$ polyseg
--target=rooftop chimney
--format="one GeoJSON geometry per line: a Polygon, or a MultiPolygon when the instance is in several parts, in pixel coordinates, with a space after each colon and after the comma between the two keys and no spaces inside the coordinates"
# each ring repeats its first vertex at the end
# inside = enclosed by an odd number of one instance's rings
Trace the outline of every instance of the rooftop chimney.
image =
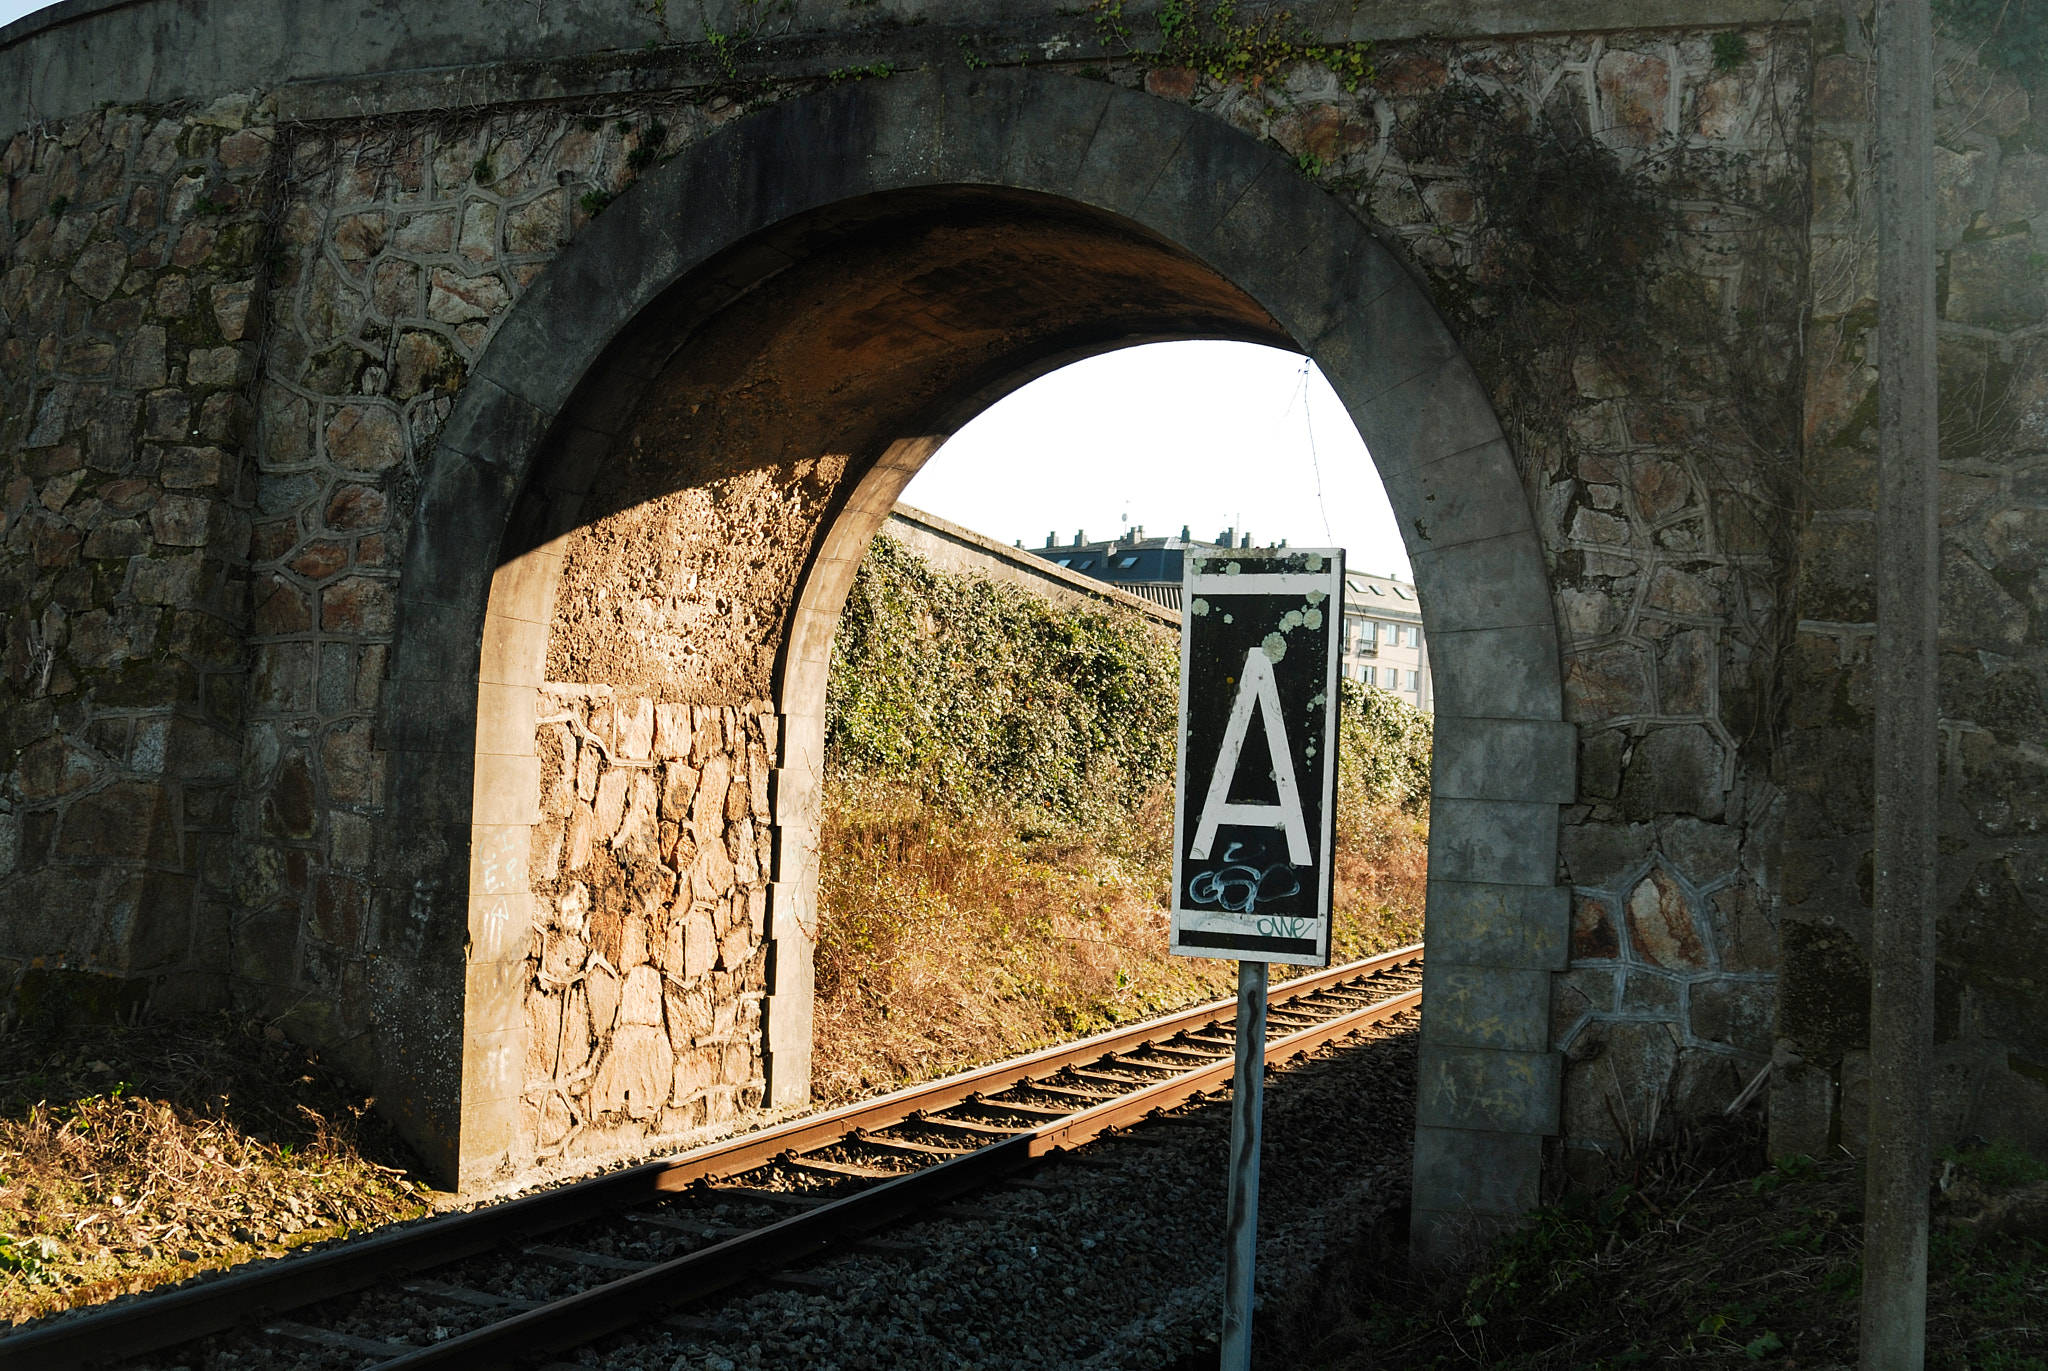
{"type": "Polygon", "coordinates": [[[1054,549],[1057,545],[1057,536],[1055,531],[1049,531],[1047,537],[1045,544],[1045,549],[1054,549]]]}
{"type": "Polygon", "coordinates": [[[1180,539],[1184,544],[1192,541],[1191,536],[1190,527],[1184,523],[1180,533],[1180,539]]]}
{"type": "Polygon", "coordinates": [[[1074,540],[1073,546],[1077,548],[1081,547],[1086,541],[1085,534],[1085,530],[1077,530],[1074,540]]]}

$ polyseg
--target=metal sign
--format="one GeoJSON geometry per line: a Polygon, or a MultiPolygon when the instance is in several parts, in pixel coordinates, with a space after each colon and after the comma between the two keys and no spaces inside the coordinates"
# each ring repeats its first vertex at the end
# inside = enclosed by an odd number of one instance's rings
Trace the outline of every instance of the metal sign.
{"type": "Polygon", "coordinates": [[[1331,549],[1246,549],[1185,558],[1172,953],[1325,967],[1330,961],[1331,858],[1345,553],[1331,549]]]}

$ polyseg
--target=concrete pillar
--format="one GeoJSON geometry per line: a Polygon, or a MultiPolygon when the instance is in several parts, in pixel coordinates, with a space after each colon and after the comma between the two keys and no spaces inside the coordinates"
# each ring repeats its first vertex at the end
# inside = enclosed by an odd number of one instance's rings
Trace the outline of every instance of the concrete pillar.
{"type": "Polygon", "coordinates": [[[1917,1371],[1924,1363],[1930,1138],[1929,1074],[1934,992],[1937,804],[1938,453],[1931,26],[1928,0],[1878,0],[1875,168],[1879,234],[1879,329],[1878,659],[1886,664],[1876,683],[1870,1112],[1861,1347],[1863,1371],[1917,1371]]]}

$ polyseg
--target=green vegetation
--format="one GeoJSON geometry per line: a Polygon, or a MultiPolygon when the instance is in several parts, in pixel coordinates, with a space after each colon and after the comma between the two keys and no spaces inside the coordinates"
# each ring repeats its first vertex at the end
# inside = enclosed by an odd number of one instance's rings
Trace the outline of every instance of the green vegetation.
{"type": "MultiPolygon", "coordinates": [[[[827,781],[821,853],[815,1093],[830,1104],[1230,994],[1235,974],[1227,961],[1165,955],[1178,660],[1175,636],[1125,610],[1066,612],[1017,587],[943,572],[884,536],[873,544],[849,596],[828,688],[827,781]]],[[[1340,961],[1420,940],[1426,848],[1430,721],[1393,696],[1347,683],[1343,701],[1337,807],[1334,955],[1340,961]]]]}
{"type": "Polygon", "coordinates": [[[827,700],[827,758],[834,775],[909,784],[925,803],[959,813],[993,805],[1014,812],[1031,828],[1050,832],[1127,810],[1171,768],[1178,659],[1169,641],[1129,610],[1067,614],[1022,589],[978,577],[943,574],[887,536],[876,539],[850,593],[838,632],[827,700]]]}
{"type": "Polygon", "coordinates": [[[1238,0],[1162,0],[1155,15],[1157,46],[1145,46],[1124,11],[1124,0],[1095,0],[1091,8],[1105,51],[1115,50],[1153,65],[1186,67],[1220,82],[1241,81],[1254,89],[1279,76],[1287,67],[1304,62],[1322,64],[1337,74],[1347,91],[1372,78],[1374,45],[1369,42],[1323,43],[1288,10],[1252,9],[1240,18],[1238,0]]]}
{"type": "Polygon", "coordinates": [[[1711,43],[1714,70],[1718,73],[1727,73],[1739,69],[1748,59],[1747,41],[1741,32],[1725,30],[1714,33],[1711,43]]]}

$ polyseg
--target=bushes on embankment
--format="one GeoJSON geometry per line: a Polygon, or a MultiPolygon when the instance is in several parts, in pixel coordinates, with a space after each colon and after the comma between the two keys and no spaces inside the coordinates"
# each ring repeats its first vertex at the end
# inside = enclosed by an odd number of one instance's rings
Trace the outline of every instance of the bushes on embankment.
{"type": "MultiPolygon", "coordinates": [[[[847,600],[828,690],[827,781],[821,866],[815,1092],[830,1103],[1230,993],[1235,977],[1229,962],[1166,956],[1178,652],[1173,637],[1125,609],[1069,612],[1011,585],[939,571],[886,536],[876,539],[847,600]]],[[[1337,810],[1336,953],[1340,960],[1420,938],[1429,774],[1429,719],[1391,695],[1345,683],[1337,810]]]]}

